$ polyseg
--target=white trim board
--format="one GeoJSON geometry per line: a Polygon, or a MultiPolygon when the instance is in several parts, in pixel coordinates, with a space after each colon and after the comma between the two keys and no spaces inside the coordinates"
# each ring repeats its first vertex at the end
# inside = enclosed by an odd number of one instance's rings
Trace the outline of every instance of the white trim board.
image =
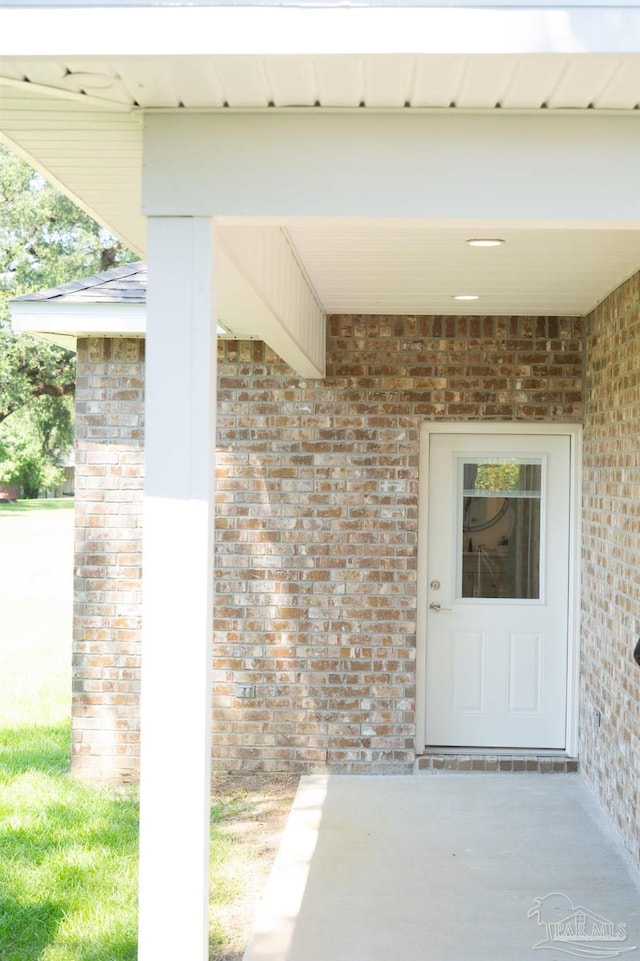
{"type": "Polygon", "coordinates": [[[448,7],[441,3],[432,5],[293,6],[275,5],[177,5],[173,6],[70,4],[5,7],[0,12],[0,53],[6,56],[79,56],[158,55],[166,54],[188,56],[216,53],[227,55],[394,53],[478,53],[637,52],[639,11],[624,0],[610,6],[571,2],[549,7],[540,4],[478,5],[448,7]],[[65,7],[73,17],[73,30],[69,30],[69,18],[64,16],[65,7]]]}

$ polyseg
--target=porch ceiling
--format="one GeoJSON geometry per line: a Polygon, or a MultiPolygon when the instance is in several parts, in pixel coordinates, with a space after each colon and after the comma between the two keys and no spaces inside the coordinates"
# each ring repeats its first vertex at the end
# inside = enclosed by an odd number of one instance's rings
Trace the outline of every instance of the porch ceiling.
{"type": "Polygon", "coordinates": [[[477,236],[478,224],[454,226],[378,221],[371,223],[305,222],[292,223],[287,229],[326,313],[400,313],[522,315],[584,315],[640,266],[640,230],[586,230],[579,228],[536,229],[495,222],[484,223],[482,234],[506,240],[504,246],[487,249],[471,248],[466,241],[477,236]],[[457,295],[476,294],[478,301],[459,301],[452,299],[457,295]]]}
{"type": "MultiPolygon", "coordinates": [[[[0,135],[134,250],[145,253],[145,219],[141,214],[143,116],[156,110],[314,112],[318,111],[478,113],[636,113],[640,105],[640,13],[631,7],[543,9],[295,8],[280,7],[103,9],[75,6],[73,34],[64,27],[62,14],[36,2],[33,9],[0,10],[0,135]],[[137,28],[160,16],[160,33],[137,28]],[[33,28],[27,40],[24,30],[28,15],[33,28]],[[214,29],[224,16],[225,30],[214,29]]],[[[395,220],[291,220],[280,223],[320,304],[326,312],[536,314],[585,314],[640,266],[640,224],[636,222],[585,224],[395,220]],[[490,250],[470,249],[464,241],[478,235],[501,237],[506,245],[490,250]],[[460,302],[451,298],[466,293],[478,294],[480,301],[460,302]]],[[[243,308],[224,296],[222,321],[232,332],[243,308]]]]}

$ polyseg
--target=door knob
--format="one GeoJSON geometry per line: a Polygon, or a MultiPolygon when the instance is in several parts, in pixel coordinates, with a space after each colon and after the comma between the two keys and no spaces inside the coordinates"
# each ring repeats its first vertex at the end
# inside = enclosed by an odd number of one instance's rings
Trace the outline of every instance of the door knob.
{"type": "Polygon", "coordinates": [[[435,613],[442,612],[452,612],[452,609],[448,608],[443,608],[438,602],[433,602],[429,605],[429,609],[435,613]]]}

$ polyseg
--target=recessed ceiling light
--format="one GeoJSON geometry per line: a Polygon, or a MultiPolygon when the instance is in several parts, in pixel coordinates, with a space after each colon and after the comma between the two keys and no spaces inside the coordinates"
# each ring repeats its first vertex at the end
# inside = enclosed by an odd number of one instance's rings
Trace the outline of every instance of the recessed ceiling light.
{"type": "Polygon", "coordinates": [[[460,301],[473,301],[479,299],[479,295],[466,294],[468,295],[453,295],[453,299],[460,301]]]}
{"type": "Polygon", "coordinates": [[[473,238],[466,241],[469,246],[480,247],[496,247],[504,244],[506,240],[495,238],[473,238]]]}

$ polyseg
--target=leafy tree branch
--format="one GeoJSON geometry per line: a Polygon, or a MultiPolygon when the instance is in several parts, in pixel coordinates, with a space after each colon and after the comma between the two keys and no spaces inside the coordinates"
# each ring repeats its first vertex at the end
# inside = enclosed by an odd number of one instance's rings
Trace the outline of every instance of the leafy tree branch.
{"type": "Polygon", "coordinates": [[[133,254],[6,147],[0,145],[0,454],[6,475],[13,471],[11,450],[28,450],[31,464],[34,456],[32,440],[36,445],[42,458],[54,466],[73,443],[73,427],[68,431],[69,399],[75,389],[75,356],[72,351],[23,335],[16,335],[10,328],[9,300],[19,295],[48,288],[110,269],[118,264],[138,259],[133,254]],[[42,413],[43,405],[47,405],[47,417],[68,427],[55,433],[57,446],[47,445],[39,431],[38,418],[42,413]],[[15,426],[7,435],[5,422],[19,415],[15,426]]]}

